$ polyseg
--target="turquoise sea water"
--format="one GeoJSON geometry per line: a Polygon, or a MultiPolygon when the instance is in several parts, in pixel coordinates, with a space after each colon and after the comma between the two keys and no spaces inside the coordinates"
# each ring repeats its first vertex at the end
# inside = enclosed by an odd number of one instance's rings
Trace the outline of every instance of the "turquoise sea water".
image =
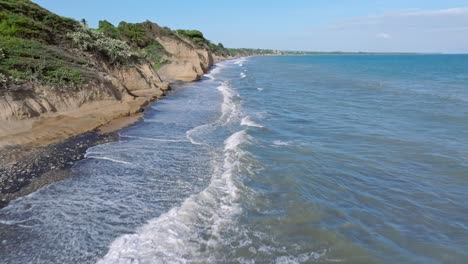
{"type": "Polygon", "coordinates": [[[71,177],[14,202],[0,210],[0,263],[466,263],[468,256],[468,97],[468,55],[337,55],[333,56],[299,56],[253,57],[218,63],[200,82],[176,85],[174,94],[150,106],[143,121],[120,132],[122,140],[88,149],[87,158],[73,166],[71,177]]]}

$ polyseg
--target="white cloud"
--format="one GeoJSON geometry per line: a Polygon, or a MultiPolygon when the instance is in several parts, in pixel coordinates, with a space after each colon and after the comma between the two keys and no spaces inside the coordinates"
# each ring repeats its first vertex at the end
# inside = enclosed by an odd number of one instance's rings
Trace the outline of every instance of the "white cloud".
{"type": "Polygon", "coordinates": [[[459,15],[467,15],[468,13],[468,7],[461,7],[457,8],[453,8],[436,10],[426,10],[416,9],[408,10],[405,12],[400,13],[401,16],[428,16],[459,15]]]}
{"type": "Polygon", "coordinates": [[[395,10],[377,14],[336,21],[322,27],[316,27],[310,35],[312,45],[311,49],[322,50],[380,51],[434,52],[463,53],[468,53],[468,7],[458,7],[456,8],[431,10],[417,9],[395,10]]]}
{"type": "Polygon", "coordinates": [[[386,33],[380,33],[376,35],[376,38],[381,39],[391,39],[392,37],[390,34],[386,33]]]}
{"type": "Polygon", "coordinates": [[[376,28],[381,30],[386,28],[390,28],[394,30],[402,29],[417,28],[421,30],[448,29],[459,28],[461,26],[468,25],[468,7],[459,7],[455,8],[434,10],[412,9],[393,11],[386,12],[378,15],[372,15],[361,17],[357,17],[342,21],[339,21],[332,25],[331,29],[340,30],[376,28]]]}

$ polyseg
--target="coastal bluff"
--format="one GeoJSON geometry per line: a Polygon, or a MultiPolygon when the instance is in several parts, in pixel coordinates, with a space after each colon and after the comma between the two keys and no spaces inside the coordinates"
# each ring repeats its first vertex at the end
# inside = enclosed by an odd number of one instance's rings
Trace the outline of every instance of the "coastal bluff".
{"type": "Polygon", "coordinates": [[[149,103],[166,95],[172,82],[189,82],[198,80],[218,61],[244,56],[273,54],[271,50],[225,48],[221,43],[215,44],[210,41],[198,30],[171,29],[152,22],[130,23],[123,21],[116,26],[105,20],[99,21],[98,28],[90,28],[84,19],[80,21],[55,14],[28,0],[0,0],[0,208],[17,198],[28,194],[42,187],[66,177],[68,168],[75,162],[85,157],[86,150],[93,146],[118,139],[118,130],[139,120],[144,109],[149,103]]]}
{"type": "Polygon", "coordinates": [[[117,28],[106,21],[101,21],[99,29],[90,29],[84,21],[80,22],[58,16],[27,0],[14,1],[8,0],[0,0],[1,14],[5,22],[0,29],[0,147],[19,145],[44,146],[95,129],[116,119],[140,113],[148,103],[165,95],[170,88],[170,83],[176,81],[193,81],[199,79],[213,64],[217,60],[233,57],[237,55],[229,55],[226,50],[213,49],[213,45],[200,34],[190,35],[191,31],[173,31],[148,21],[137,24],[121,23],[117,28]],[[18,17],[24,20],[19,26],[18,17]]]}

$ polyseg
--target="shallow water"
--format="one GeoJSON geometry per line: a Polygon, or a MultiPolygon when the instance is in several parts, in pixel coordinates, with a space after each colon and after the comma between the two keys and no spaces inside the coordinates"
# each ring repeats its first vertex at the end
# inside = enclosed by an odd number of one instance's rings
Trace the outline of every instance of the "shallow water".
{"type": "Polygon", "coordinates": [[[143,121],[121,132],[121,140],[89,149],[85,159],[74,166],[71,177],[14,202],[0,211],[0,263],[404,263],[464,263],[468,256],[468,137],[468,55],[391,56],[338,56],[254,57],[220,63],[199,82],[176,86],[174,94],[152,105],[146,113],[143,121]]]}

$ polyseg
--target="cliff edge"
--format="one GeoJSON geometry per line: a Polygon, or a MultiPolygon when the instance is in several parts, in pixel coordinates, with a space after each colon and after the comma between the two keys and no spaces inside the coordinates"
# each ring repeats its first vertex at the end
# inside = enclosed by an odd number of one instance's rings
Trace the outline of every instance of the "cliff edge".
{"type": "Polygon", "coordinates": [[[173,31],[148,21],[143,23],[133,24],[122,22],[116,27],[106,21],[100,21],[98,30],[88,28],[85,21],[80,22],[56,15],[27,0],[0,0],[0,148],[10,145],[24,145],[41,146],[57,142],[69,137],[93,130],[117,118],[131,115],[140,112],[146,104],[165,95],[171,81],[192,81],[201,77],[213,64],[214,51],[221,57],[229,57],[225,50],[212,50],[213,45],[198,33],[196,40],[186,31],[173,31]]]}

